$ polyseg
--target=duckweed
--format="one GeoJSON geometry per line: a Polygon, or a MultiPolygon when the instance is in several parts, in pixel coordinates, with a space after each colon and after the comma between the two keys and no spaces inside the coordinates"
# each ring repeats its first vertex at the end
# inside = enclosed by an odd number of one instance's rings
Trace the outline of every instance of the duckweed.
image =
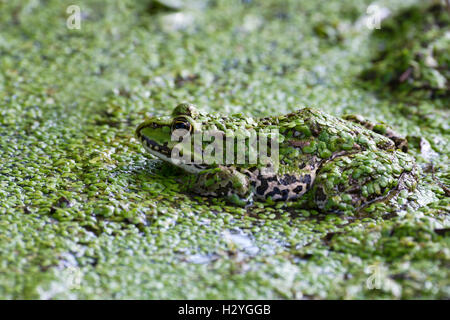
{"type": "MultiPolygon", "coordinates": [[[[448,31],[448,24],[440,23],[432,44],[422,41],[422,24],[410,29],[413,35],[405,49],[412,62],[422,44],[435,47],[437,67],[420,65],[421,72],[403,76],[410,80],[382,95],[380,84],[396,78],[401,65],[383,64],[373,46],[380,48],[377,37],[395,29],[396,23],[417,23],[401,13],[417,1],[381,1],[391,12],[392,19],[374,33],[360,24],[371,1],[195,1],[202,5],[154,5],[155,1],[77,1],[82,11],[81,30],[66,28],[66,9],[73,1],[50,0],[45,2],[2,1],[0,10],[0,299],[237,299],[274,299],[450,298],[449,244],[449,197],[436,181],[449,186],[448,101],[442,75],[448,83],[447,73],[436,74],[448,51],[439,35],[448,31]],[[372,120],[383,121],[414,140],[426,139],[434,152],[432,168],[417,142],[409,152],[417,159],[420,181],[413,197],[399,192],[387,203],[371,203],[353,215],[345,209],[353,197],[348,189],[329,200],[342,211],[328,216],[309,207],[309,193],[299,203],[257,203],[248,209],[227,205],[222,200],[187,195],[178,182],[184,173],[145,154],[133,136],[136,125],[151,114],[166,115],[181,101],[193,102],[207,112],[242,113],[244,117],[286,114],[302,106],[312,106],[334,115],[358,113],[372,120]],[[369,289],[366,284],[372,270],[383,272],[381,288],[369,289]],[[407,90],[427,85],[419,96],[407,90]],[[361,74],[366,67],[372,72],[361,82],[361,74]],[[79,282],[70,282],[76,274],[79,282]]],[[[343,160],[337,172],[324,171],[323,177],[329,192],[348,179],[362,179],[368,175],[376,176],[375,183],[362,186],[362,194],[368,198],[400,182],[387,179],[411,164],[374,157],[370,164],[343,160]]],[[[370,143],[367,136],[344,134],[338,139],[322,131],[319,143],[303,147],[305,153],[318,151],[321,158],[328,158],[330,152],[370,143]]],[[[385,47],[387,60],[399,56],[397,41],[385,47]]],[[[292,127],[307,138],[313,134],[304,123],[292,123],[292,127]]],[[[429,24],[436,18],[433,10],[433,17],[422,20],[429,24]]]]}

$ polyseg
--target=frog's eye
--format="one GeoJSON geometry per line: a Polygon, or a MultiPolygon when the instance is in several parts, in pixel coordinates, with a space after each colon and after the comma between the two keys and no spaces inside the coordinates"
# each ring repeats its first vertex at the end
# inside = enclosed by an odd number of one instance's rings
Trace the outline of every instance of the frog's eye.
{"type": "Polygon", "coordinates": [[[174,118],[172,125],[172,131],[179,130],[185,130],[190,133],[192,130],[192,126],[190,122],[185,118],[184,117],[174,118]]]}

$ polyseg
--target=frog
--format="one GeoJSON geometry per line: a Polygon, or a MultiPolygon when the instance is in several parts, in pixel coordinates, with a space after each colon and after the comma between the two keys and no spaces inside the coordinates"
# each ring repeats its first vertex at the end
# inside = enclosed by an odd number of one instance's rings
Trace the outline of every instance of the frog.
{"type": "Polygon", "coordinates": [[[333,116],[316,108],[304,107],[284,115],[255,118],[239,113],[230,115],[202,112],[193,104],[181,103],[167,116],[151,116],[136,127],[135,136],[147,152],[172,166],[182,168],[183,190],[206,197],[222,197],[230,203],[242,206],[251,206],[256,200],[270,203],[295,201],[324,212],[334,212],[359,211],[373,203],[386,201],[402,191],[413,192],[418,182],[417,167],[414,158],[408,154],[408,141],[384,122],[374,122],[358,115],[333,116]],[[245,133],[250,131],[257,132],[256,144],[247,142],[247,148],[241,152],[232,144],[222,143],[218,161],[193,161],[195,156],[203,156],[212,144],[203,142],[193,145],[196,135],[208,133],[225,140],[217,140],[235,142],[239,140],[250,141],[245,133]],[[266,156],[256,161],[236,162],[237,157],[247,160],[259,149],[266,149],[267,154],[277,151],[277,157],[266,156]],[[184,161],[180,161],[180,150],[188,153],[184,161]],[[186,138],[188,149],[179,147],[181,141],[186,138]],[[223,156],[227,151],[232,153],[231,161],[223,156]],[[174,132],[183,132],[174,137],[174,132]]]}

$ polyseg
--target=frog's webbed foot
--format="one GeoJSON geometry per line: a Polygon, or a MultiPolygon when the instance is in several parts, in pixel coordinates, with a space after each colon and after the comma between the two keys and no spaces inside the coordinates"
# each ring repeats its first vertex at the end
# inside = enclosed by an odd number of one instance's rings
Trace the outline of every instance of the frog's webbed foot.
{"type": "Polygon", "coordinates": [[[313,189],[313,193],[314,201],[319,208],[328,211],[336,210],[343,211],[358,211],[373,203],[387,201],[397,194],[402,190],[412,191],[415,187],[417,180],[417,175],[414,160],[408,155],[397,151],[393,152],[375,151],[365,151],[360,153],[339,157],[325,164],[320,170],[317,176],[313,189]]]}
{"type": "Polygon", "coordinates": [[[407,139],[396,132],[390,127],[384,123],[380,123],[372,122],[359,115],[345,115],[341,118],[356,123],[372,131],[385,136],[393,141],[395,145],[396,149],[399,149],[404,152],[408,152],[408,143],[407,139]]]}
{"type": "Polygon", "coordinates": [[[248,206],[253,203],[252,196],[253,195],[250,189],[250,184],[247,176],[237,170],[233,167],[220,166],[216,168],[205,170],[196,175],[193,175],[189,177],[188,187],[191,192],[205,196],[222,197],[226,198],[231,203],[241,206],[248,206]]]}

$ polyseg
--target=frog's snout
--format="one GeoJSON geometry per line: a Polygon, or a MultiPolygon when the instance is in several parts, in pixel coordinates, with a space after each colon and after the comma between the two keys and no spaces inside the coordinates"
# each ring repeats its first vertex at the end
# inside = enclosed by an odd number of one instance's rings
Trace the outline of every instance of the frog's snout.
{"type": "Polygon", "coordinates": [[[147,127],[151,126],[151,124],[155,123],[155,121],[156,117],[152,116],[147,118],[144,121],[138,125],[135,131],[135,137],[137,138],[141,138],[142,136],[142,132],[141,134],[142,129],[147,127]]]}
{"type": "Polygon", "coordinates": [[[141,138],[141,129],[145,126],[145,122],[144,122],[140,124],[139,124],[135,130],[135,137],[139,139],[141,138]]]}

